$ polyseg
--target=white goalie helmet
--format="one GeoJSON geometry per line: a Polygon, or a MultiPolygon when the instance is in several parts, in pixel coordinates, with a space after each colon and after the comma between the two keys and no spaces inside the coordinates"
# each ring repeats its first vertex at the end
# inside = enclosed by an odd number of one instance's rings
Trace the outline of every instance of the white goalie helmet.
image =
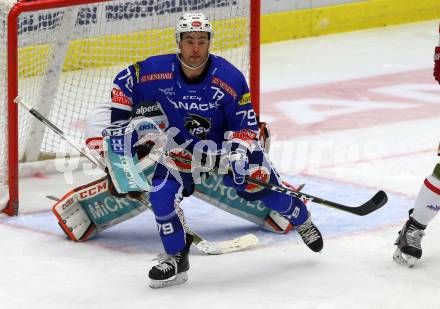
{"type": "Polygon", "coordinates": [[[181,38],[182,34],[186,32],[208,32],[210,41],[212,41],[213,35],[212,26],[210,22],[206,16],[202,13],[186,13],[180,17],[176,25],[175,30],[176,43],[179,45],[181,38]]]}

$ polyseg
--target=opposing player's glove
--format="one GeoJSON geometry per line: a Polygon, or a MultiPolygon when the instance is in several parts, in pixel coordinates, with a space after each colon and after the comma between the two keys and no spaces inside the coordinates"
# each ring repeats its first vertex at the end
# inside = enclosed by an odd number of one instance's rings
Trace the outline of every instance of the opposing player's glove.
{"type": "Polygon", "coordinates": [[[246,188],[245,176],[249,174],[249,160],[246,151],[240,148],[236,150],[231,152],[229,156],[230,168],[232,175],[232,177],[228,175],[224,176],[224,181],[227,186],[233,186],[236,190],[241,191],[246,188]]]}
{"type": "Polygon", "coordinates": [[[433,75],[436,81],[440,83],[440,46],[438,46],[435,48],[434,61],[434,68],[433,75]]]}

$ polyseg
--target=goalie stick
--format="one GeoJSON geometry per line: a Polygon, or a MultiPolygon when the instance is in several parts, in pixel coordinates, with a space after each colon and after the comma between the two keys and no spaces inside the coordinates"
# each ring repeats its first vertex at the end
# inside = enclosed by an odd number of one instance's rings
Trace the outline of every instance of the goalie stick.
{"type": "MultiPolygon", "coordinates": [[[[248,234],[229,240],[218,242],[213,242],[205,240],[197,233],[188,228],[187,232],[194,236],[193,244],[202,252],[208,254],[215,255],[245,250],[253,246],[258,243],[258,238],[253,234],[248,234]]],[[[97,158],[92,154],[85,151],[65,134],[63,131],[36,110],[31,107],[22,101],[19,96],[13,101],[17,104],[21,105],[35,117],[51,129],[55,133],[63,139],[93,163],[99,168],[104,171],[105,165],[100,158],[97,158]]],[[[141,200],[146,207],[151,210],[151,204],[142,199],[141,200]]],[[[47,198],[58,201],[59,198],[51,196],[47,196],[47,198]]]]}
{"type": "MultiPolygon", "coordinates": [[[[217,242],[209,241],[203,238],[197,233],[187,227],[185,231],[193,236],[193,244],[202,252],[206,254],[213,255],[217,255],[239,251],[245,250],[257,244],[259,240],[254,234],[246,234],[233,239],[217,242]]],[[[53,201],[60,201],[60,198],[51,195],[47,195],[46,198],[53,201]]],[[[150,201],[142,201],[147,208],[152,211],[150,201]]]]}

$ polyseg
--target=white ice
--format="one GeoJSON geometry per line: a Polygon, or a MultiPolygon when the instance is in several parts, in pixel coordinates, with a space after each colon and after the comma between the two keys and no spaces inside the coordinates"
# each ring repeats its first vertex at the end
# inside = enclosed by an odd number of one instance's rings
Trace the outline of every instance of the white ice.
{"type": "Polygon", "coordinates": [[[146,213],[105,232],[99,237],[86,243],[73,243],[66,240],[49,210],[52,203],[44,197],[49,194],[59,196],[72,188],[98,176],[77,172],[71,176],[39,175],[21,180],[21,216],[12,218],[0,216],[0,309],[97,308],[296,308],[300,309],[323,308],[439,308],[438,296],[440,272],[439,219],[435,218],[428,228],[423,244],[423,258],[412,270],[393,263],[394,240],[404,221],[422,182],[438,161],[436,154],[440,128],[440,87],[432,78],[433,50],[438,40],[438,21],[425,22],[262,45],[262,120],[268,121],[274,129],[271,156],[281,172],[293,184],[306,183],[305,192],[349,204],[358,205],[382,188],[391,199],[385,207],[366,217],[357,217],[317,205],[310,205],[314,220],[324,234],[325,246],[321,254],[312,253],[298,238],[296,234],[278,235],[262,231],[252,224],[191,198],[184,201],[183,206],[190,226],[208,239],[218,241],[251,232],[260,237],[260,244],[249,251],[218,256],[206,256],[194,249],[190,258],[189,281],[183,285],[157,290],[148,289],[147,271],[154,263],[153,258],[162,250],[152,214],[146,213]]]}

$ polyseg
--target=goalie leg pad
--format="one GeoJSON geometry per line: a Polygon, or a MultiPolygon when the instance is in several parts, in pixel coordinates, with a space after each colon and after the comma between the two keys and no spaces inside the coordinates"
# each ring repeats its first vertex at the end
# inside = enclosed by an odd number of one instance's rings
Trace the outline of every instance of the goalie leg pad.
{"type": "MultiPolygon", "coordinates": [[[[129,219],[141,213],[147,209],[146,205],[138,200],[129,198],[119,198],[114,196],[109,193],[109,182],[107,176],[85,185],[75,188],[64,196],[53,206],[52,210],[64,232],[74,241],[85,241],[100,232],[113,226],[129,219]]],[[[148,199],[148,194],[144,193],[146,199],[148,199]]]]}
{"type": "Polygon", "coordinates": [[[96,234],[96,225],[92,221],[77,199],[74,191],[70,191],[53,206],[53,211],[58,220],[59,225],[65,233],[71,240],[78,241],[84,241],[88,239],[96,234]]]}
{"type": "Polygon", "coordinates": [[[267,216],[264,223],[263,222],[263,227],[267,230],[271,230],[278,233],[282,233],[286,234],[292,229],[292,225],[287,218],[283,216],[279,213],[275,211],[271,210],[267,216]]]}

